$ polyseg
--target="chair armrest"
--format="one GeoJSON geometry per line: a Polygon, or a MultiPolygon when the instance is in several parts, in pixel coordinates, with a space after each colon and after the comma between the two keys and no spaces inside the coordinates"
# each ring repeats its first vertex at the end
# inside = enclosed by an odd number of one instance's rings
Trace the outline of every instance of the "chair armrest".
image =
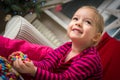
{"type": "Polygon", "coordinates": [[[16,15],[18,16],[13,16],[11,20],[6,24],[5,32],[3,36],[6,37],[13,39],[21,39],[26,40],[32,43],[46,45],[50,45],[48,46],[54,47],[54,45],[47,39],[43,36],[41,32],[40,32],[30,23],[24,18],[20,16],[16,15]]]}

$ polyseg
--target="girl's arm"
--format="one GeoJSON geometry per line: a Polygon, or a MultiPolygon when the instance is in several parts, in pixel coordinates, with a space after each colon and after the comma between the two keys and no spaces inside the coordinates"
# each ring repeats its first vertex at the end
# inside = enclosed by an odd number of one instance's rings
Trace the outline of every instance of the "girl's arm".
{"type": "MultiPolygon", "coordinates": [[[[84,57],[79,56],[77,59],[73,60],[73,62],[65,66],[61,66],[63,67],[61,69],[57,68],[59,66],[58,62],[59,64],[60,59],[64,56],[64,52],[67,52],[64,50],[68,50],[67,47],[69,48],[68,46],[65,46],[61,47],[56,50],[49,53],[48,54],[44,59],[38,62],[36,60],[35,62],[33,61],[35,66],[37,66],[37,72],[36,70],[33,66],[34,65],[25,64],[24,66],[24,64],[20,62],[21,67],[18,65],[17,67],[20,72],[26,73],[26,72],[36,76],[33,78],[36,80],[82,80],[87,78],[91,76],[92,75],[96,75],[96,80],[97,80],[101,79],[102,75],[101,77],[102,70],[99,57],[95,54],[98,54],[93,52],[91,53],[86,53],[84,56],[84,57]],[[63,72],[56,72],[56,70],[61,71],[63,72]],[[29,71],[29,70],[33,71],[33,73],[29,71]],[[20,68],[21,68],[22,68],[21,71],[20,68]],[[31,65],[31,69],[30,67],[31,65]],[[35,70],[36,72],[34,72],[35,70]],[[23,66],[25,67],[22,67],[23,66]]],[[[17,65],[16,63],[15,67],[17,65]]]]}
{"type": "MultiPolygon", "coordinates": [[[[38,67],[37,70],[35,77],[35,80],[83,80],[88,78],[92,75],[96,75],[96,80],[100,80],[102,76],[101,73],[102,75],[102,70],[99,59],[94,55],[88,55],[85,57],[81,58],[78,60],[74,62],[69,66],[68,67],[67,69],[62,72],[57,73],[57,72],[55,73],[53,69],[53,72],[49,70],[45,69],[41,69],[41,67],[38,67]]],[[[50,61],[46,63],[49,63],[45,65],[44,67],[49,66],[51,62],[51,59],[50,61]]],[[[59,70],[62,71],[62,69],[59,70]]],[[[65,67],[67,66],[62,66],[65,67]]]]}

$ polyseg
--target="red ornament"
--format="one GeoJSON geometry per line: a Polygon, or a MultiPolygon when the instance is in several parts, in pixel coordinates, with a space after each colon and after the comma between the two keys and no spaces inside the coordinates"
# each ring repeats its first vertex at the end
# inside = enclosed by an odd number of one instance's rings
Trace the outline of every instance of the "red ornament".
{"type": "Polygon", "coordinates": [[[62,9],[62,5],[60,4],[55,7],[55,11],[60,12],[62,9]]]}

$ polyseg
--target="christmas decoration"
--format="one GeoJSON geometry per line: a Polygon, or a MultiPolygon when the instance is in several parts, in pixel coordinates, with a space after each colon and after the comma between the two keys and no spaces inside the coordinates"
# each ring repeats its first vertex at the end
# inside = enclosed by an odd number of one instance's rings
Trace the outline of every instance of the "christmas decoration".
{"type": "Polygon", "coordinates": [[[6,14],[17,15],[24,15],[28,13],[33,13],[34,12],[38,14],[42,13],[41,12],[41,7],[43,7],[45,5],[46,1],[47,0],[0,0],[0,9],[6,13],[6,14]]]}
{"type": "Polygon", "coordinates": [[[60,4],[56,6],[55,9],[56,12],[60,12],[62,9],[62,5],[60,4]]]}

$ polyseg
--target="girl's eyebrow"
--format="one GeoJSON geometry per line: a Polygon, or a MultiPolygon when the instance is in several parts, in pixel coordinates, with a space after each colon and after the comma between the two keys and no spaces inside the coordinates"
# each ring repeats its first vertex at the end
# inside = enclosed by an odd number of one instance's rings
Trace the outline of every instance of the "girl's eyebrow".
{"type": "MultiPolygon", "coordinates": [[[[89,20],[93,23],[96,21],[91,17],[87,16],[85,16],[84,19],[88,19],[89,20]]],[[[76,17],[80,17],[79,16],[78,14],[74,14],[72,18],[76,17]]]]}
{"type": "Polygon", "coordinates": [[[89,17],[85,17],[85,19],[87,19],[91,21],[91,22],[95,22],[93,18],[89,17]]]}

